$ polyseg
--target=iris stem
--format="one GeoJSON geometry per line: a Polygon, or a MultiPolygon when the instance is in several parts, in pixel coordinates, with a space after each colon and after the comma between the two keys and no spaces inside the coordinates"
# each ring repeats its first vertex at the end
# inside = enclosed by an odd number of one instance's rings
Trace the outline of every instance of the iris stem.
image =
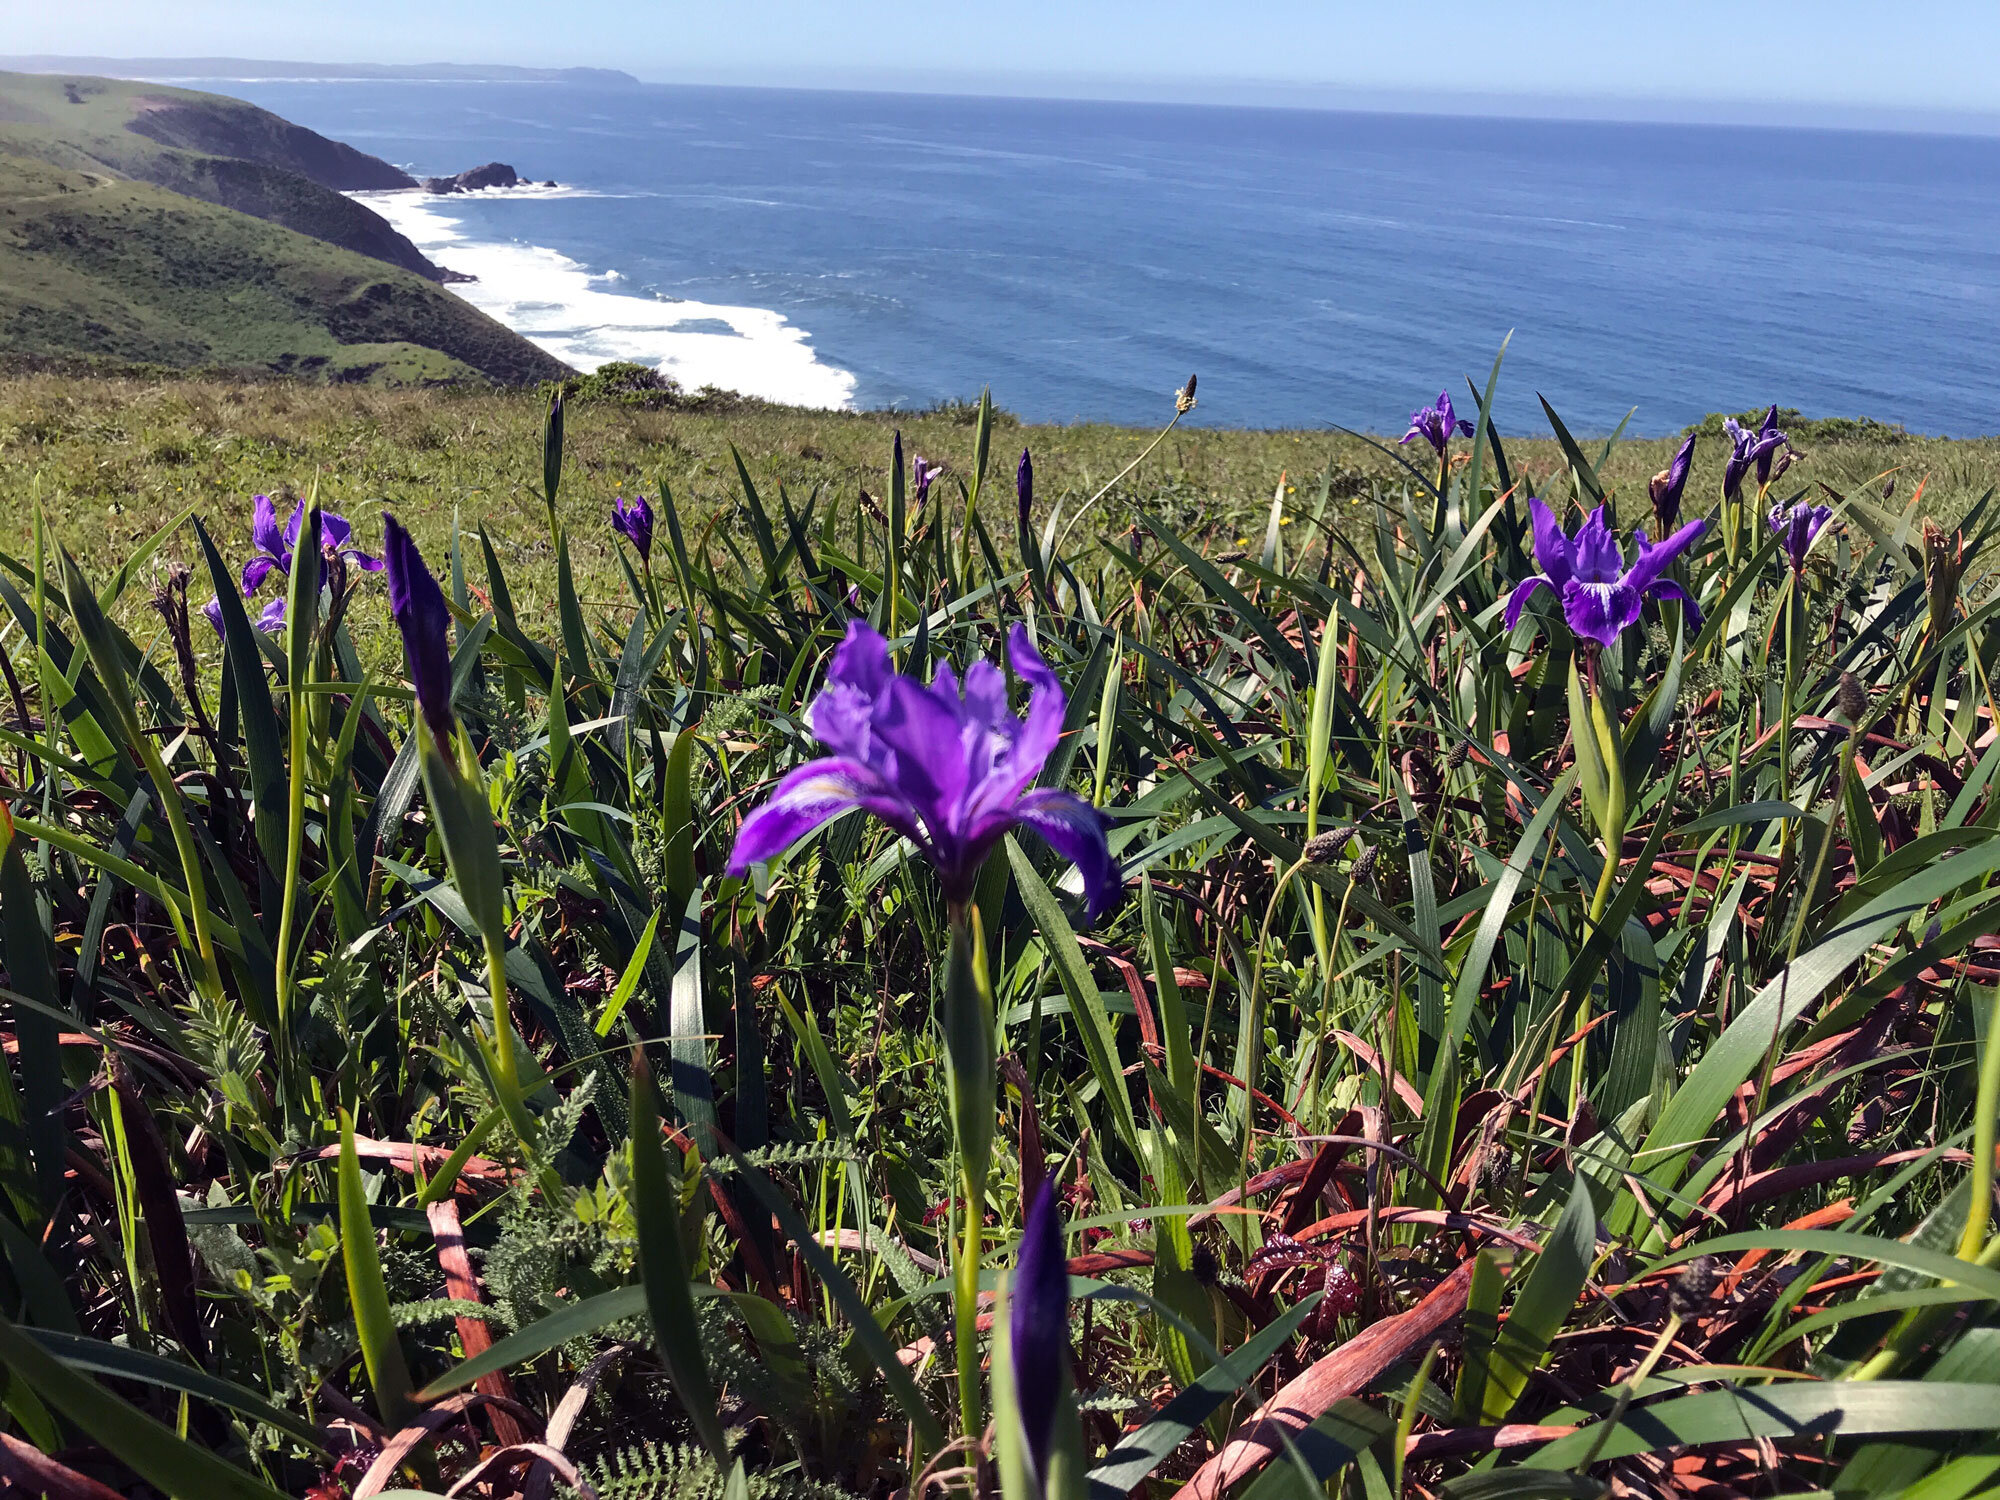
{"type": "Polygon", "coordinates": [[[1062,532],[1058,535],[1045,560],[1045,567],[1060,557],[1062,546],[1078,521],[1124,479],[1137,469],[1151,453],[1177,425],[1185,410],[1177,409],[1175,415],[1146,448],[1105,485],[1085,502],[1064,526],[1062,532]]]}
{"type": "MultiPolygon", "coordinates": [[[[535,1127],[527,1112],[519,1085],[519,1074],[509,1010],[503,933],[483,932],[483,939],[495,1034],[490,1061],[495,1080],[496,1104],[531,1162],[538,1154],[535,1127]]],[[[536,1173],[547,1201],[559,1204],[564,1201],[563,1183],[552,1167],[543,1162],[536,1173]]]]}
{"type": "MultiPolygon", "coordinates": [[[[1587,668],[1590,681],[1590,723],[1575,732],[1595,734],[1599,745],[1607,783],[1605,826],[1600,830],[1605,850],[1603,868],[1587,911],[1586,937],[1594,936],[1601,925],[1617,884],[1628,805],[1623,763],[1623,740],[1597,687],[1594,657],[1587,668]]],[[[1569,1108],[1573,1120],[1582,1097],[1586,1044],[1579,1042],[1573,1053],[1569,1108]]],[[[1589,986],[1582,986],[1577,1001],[1577,1030],[1589,1022],[1589,986]]]]}
{"type": "Polygon", "coordinates": [[[983,1253],[983,1218],[986,1178],[991,1156],[997,1084],[992,997],[983,934],[968,902],[950,903],[948,968],[941,1025],[963,1205],[963,1226],[954,1248],[953,1284],[956,1375],[964,1434],[977,1435],[984,1427],[981,1370],[977,1336],[978,1280],[983,1253]]]}
{"type": "MultiPolygon", "coordinates": [[[[278,1020],[281,1037],[289,1031],[293,989],[291,948],[299,891],[303,850],[307,772],[307,753],[310,736],[308,713],[313,653],[309,650],[294,654],[305,681],[291,682],[288,706],[290,745],[286,861],[275,956],[278,1020]]],[[[303,621],[291,624],[293,630],[303,629],[303,621]]]]}

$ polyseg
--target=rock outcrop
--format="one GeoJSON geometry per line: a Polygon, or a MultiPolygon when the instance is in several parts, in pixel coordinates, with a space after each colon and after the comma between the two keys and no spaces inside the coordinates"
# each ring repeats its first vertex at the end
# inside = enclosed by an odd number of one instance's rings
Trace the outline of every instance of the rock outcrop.
{"type": "Polygon", "coordinates": [[[513,167],[504,163],[490,162],[449,177],[433,177],[424,180],[421,185],[428,193],[439,194],[467,192],[490,188],[510,188],[529,184],[520,178],[513,167]]]}

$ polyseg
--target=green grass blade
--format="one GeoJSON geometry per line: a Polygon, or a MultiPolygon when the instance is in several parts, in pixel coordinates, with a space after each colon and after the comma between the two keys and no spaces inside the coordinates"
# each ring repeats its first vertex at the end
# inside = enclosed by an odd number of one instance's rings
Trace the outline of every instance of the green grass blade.
{"type": "Polygon", "coordinates": [[[8,1319],[0,1315],[0,1362],[42,1399],[149,1484],[176,1500],[286,1500],[283,1492],[192,1443],[148,1415],[123,1402],[49,1352],[8,1319]]]}
{"type": "Polygon", "coordinates": [[[1594,1256],[1596,1216],[1587,1179],[1579,1172],[1559,1221],[1546,1239],[1493,1345],[1481,1417],[1490,1424],[1505,1420],[1526,1387],[1530,1376],[1547,1354],[1554,1335],[1567,1320],[1585,1283],[1594,1256]]]}
{"type": "Polygon", "coordinates": [[[276,1406],[245,1387],[204,1370],[126,1346],[84,1336],[41,1329],[21,1330],[72,1369],[187,1393],[270,1426],[311,1449],[329,1453],[327,1435],[315,1426],[276,1406]]]}
{"type": "Polygon", "coordinates": [[[1072,1015],[1117,1134],[1137,1159],[1144,1160],[1128,1089],[1119,1064],[1114,1029],[1073,931],[1056,900],[1019,844],[1009,835],[1005,846],[1019,892],[1072,1006],[1072,1015]]]}
{"type": "Polygon", "coordinates": [[[1143,1426],[1123,1436],[1088,1476],[1090,1500],[1117,1500],[1142,1482],[1235,1393],[1254,1383],[1261,1371],[1317,1306],[1322,1294],[1314,1293],[1285,1311],[1180,1392],[1143,1426]]]}
{"type": "MultiPolygon", "coordinates": [[[[1604,1440],[1599,1459],[1610,1460],[1672,1447],[1793,1439],[1819,1448],[1829,1437],[1902,1433],[1989,1433],[2000,1428],[2000,1384],[1879,1381],[1778,1384],[1754,1387],[1734,1387],[1675,1398],[1629,1411],[1619,1427],[1604,1440]]],[[[1544,1445],[1527,1460],[1538,1469],[1572,1465],[1591,1451],[1599,1436],[1594,1424],[1544,1445]]]]}
{"type": "Polygon", "coordinates": [[[676,1395],[719,1465],[726,1465],[730,1459],[690,1293],[686,1259],[681,1240],[679,1192],[667,1169],[655,1090],[641,1053],[635,1053],[631,1098],[632,1210],[638,1238],[638,1259],[648,1313],[676,1395]]]}
{"type": "Polygon", "coordinates": [[[594,1030],[601,1037],[609,1035],[642,980],[663,909],[654,909],[594,1030]]]}
{"type": "Polygon", "coordinates": [[[402,1426],[413,1412],[412,1386],[391,1309],[362,1178],[351,1118],[341,1113],[341,1151],[338,1170],[341,1248],[349,1296],[367,1376],[383,1422],[393,1430],[402,1426]]]}

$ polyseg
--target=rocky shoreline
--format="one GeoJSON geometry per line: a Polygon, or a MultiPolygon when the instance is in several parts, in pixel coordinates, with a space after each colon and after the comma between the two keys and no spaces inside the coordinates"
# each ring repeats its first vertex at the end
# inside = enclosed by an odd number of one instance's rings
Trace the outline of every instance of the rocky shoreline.
{"type": "Polygon", "coordinates": [[[419,185],[427,192],[440,195],[475,191],[492,188],[509,188],[539,186],[553,188],[559,185],[552,179],[537,184],[532,179],[522,178],[510,164],[490,162],[448,177],[432,177],[423,179],[419,185]]]}

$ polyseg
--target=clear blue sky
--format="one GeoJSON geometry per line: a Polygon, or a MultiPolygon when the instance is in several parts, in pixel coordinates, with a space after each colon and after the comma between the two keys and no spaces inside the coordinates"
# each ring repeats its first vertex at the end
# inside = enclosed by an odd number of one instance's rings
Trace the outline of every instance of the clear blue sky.
{"type": "Polygon", "coordinates": [[[130,56],[206,55],[353,62],[453,61],[620,67],[651,80],[908,89],[1038,92],[1428,108],[1523,96],[1540,101],[1621,102],[1641,113],[1840,115],[1844,111],[2000,113],[2000,4],[1993,0],[1678,0],[1643,6],[1619,0],[1423,0],[1416,4],[1311,3],[1307,0],[1011,0],[986,6],[923,0],[317,0],[69,0],[44,5],[12,0],[0,52],[130,56]]]}

